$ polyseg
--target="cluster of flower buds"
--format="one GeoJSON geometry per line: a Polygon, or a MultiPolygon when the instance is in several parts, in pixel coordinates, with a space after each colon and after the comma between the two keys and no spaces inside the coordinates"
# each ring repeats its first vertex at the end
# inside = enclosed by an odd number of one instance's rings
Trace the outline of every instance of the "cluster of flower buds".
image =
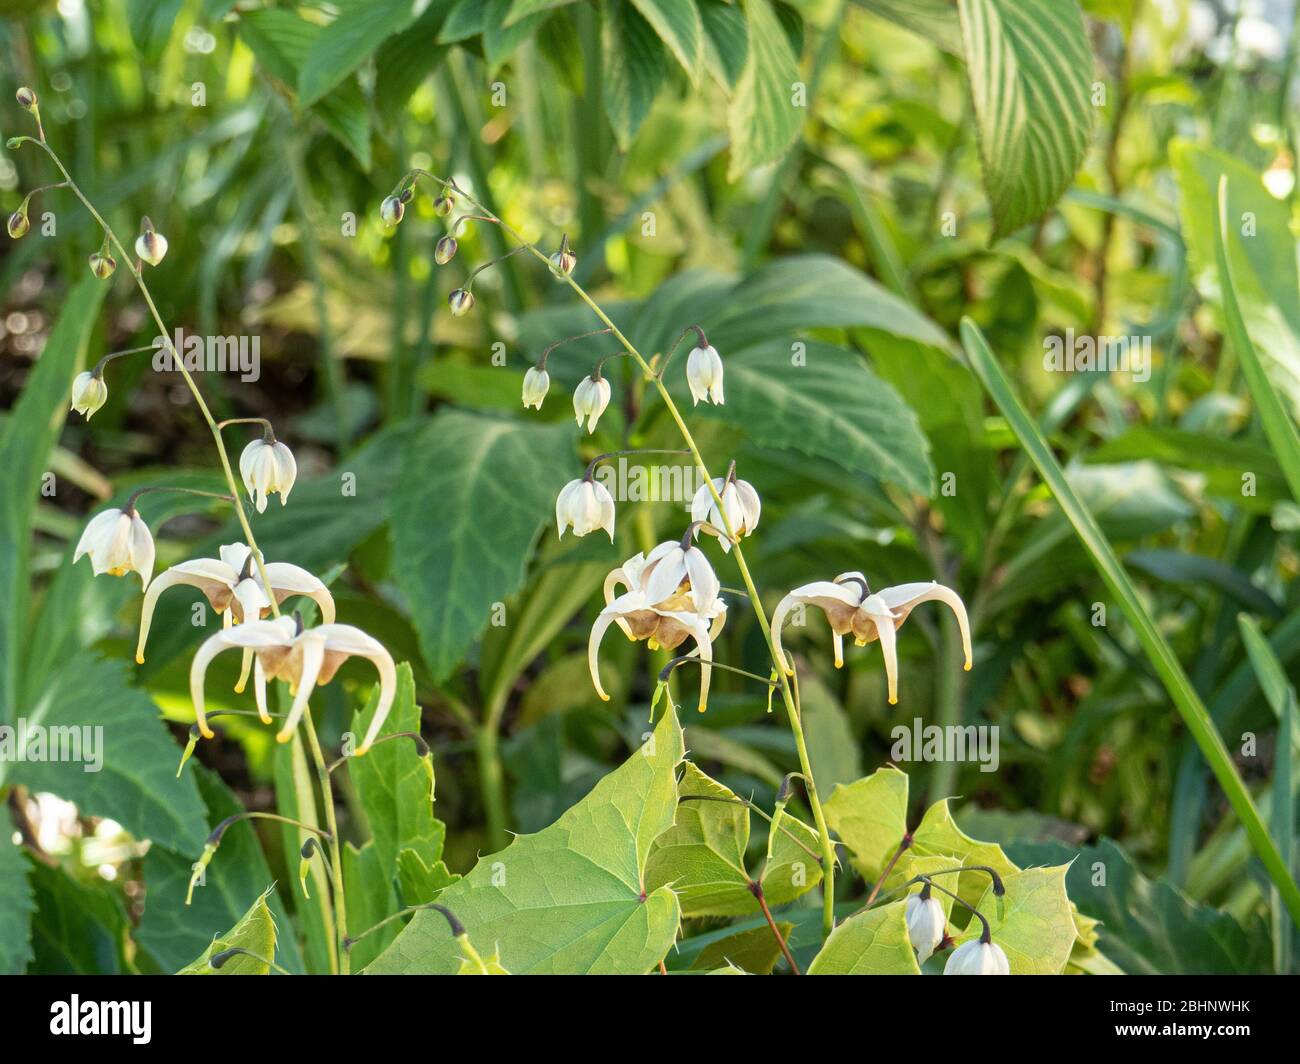
{"type": "Polygon", "coordinates": [[[778,658],[785,662],[781,639],[781,628],[790,610],[799,605],[813,605],[824,611],[832,629],[836,668],[843,667],[843,636],[852,634],[858,647],[876,640],[880,642],[886,670],[889,704],[897,704],[897,660],[895,634],[916,606],[927,601],[939,601],[949,606],[956,616],[962,637],[966,671],[972,666],[972,651],[968,618],[963,602],[956,592],[933,581],[903,584],[873,594],[864,574],[855,571],[841,574],[832,581],[819,581],[796,588],[782,599],[772,617],[773,643],[778,658]]]}

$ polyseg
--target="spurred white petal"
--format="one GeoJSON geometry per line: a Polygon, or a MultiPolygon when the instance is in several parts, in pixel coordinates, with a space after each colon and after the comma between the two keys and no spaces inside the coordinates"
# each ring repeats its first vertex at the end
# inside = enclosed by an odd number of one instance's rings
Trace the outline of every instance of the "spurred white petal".
{"type": "Polygon", "coordinates": [[[154,542],[146,524],[135,510],[127,511],[111,508],[100,513],[87,524],[74,553],[74,563],[84,555],[89,555],[94,573],[120,576],[130,572],[138,572],[142,581],[142,589],[146,589],[152,577],[155,558],[154,542]]]}

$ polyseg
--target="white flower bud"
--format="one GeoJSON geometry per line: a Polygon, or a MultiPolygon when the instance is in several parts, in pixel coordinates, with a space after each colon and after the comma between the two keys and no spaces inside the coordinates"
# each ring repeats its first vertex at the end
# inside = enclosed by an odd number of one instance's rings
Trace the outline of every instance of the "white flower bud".
{"type": "Polygon", "coordinates": [[[713,346],[696,346],[689,354],[687,365],[687,380],[695,405],[702,399],[720,406],[724,403],[723,370],[722,360],[713,346]]]}
{"type": "Polygon", "coordinates": [[[612,496],[603,485],[593,480],[579,479],[569,482],[558,494],[556,506],[556,517],[559,535],[561,539],[567,527],[572,526],[575,536],[583,536],[597,529],[604,529],[609,535],[612,543],[614,537],[615,505],[612,496]]]}
{"type": "Polygon", "coordinates": [[[944,975],[1010,975],[1009,961],[1004,951],[994,943],[972,940],[957,947],[948,958],[944,971],[944,975]]]}
{"type": "Polygon", "coordinates": [[[435,246],[434,257],[437,265],[444,265],[454,257],[458,249],[458,242],[455,237],[448,235],[441,238],[435,246]]]}
{"type": "Polygon", "coordinates": [[[30,225],[27,210],[26,200],[23,205],[9,216],[7,223],[7,232],[12,239],[19,239],[29,231],[30,225]]]}
{"type": "Polygon", "coordinates": [[[381,220],[389,227],[396,227],[403,218],[405,207],[401,199],[396,196],[389,196],[382,201],[380,209],[381,220]]]}
{"type": "MultiPolygon", "coordinates": [[[[722,499],[724,511],[732,529],[739,537],[748,537],[757,526],[761,512],[761,500],[750,482],[734,478],[728,479],[714,478],[713,485],[722,499]]],[[[691,510],[692,522],[707,521],[719,534],[720,544],[725,552],[729,552],[731,544],[726,535],[726,526],[707,484],[698,489],[692,501],[691,510]]]]}
{"type": "Polygon", "coordinates": [[[150,220],[146,217],[142,223],[142,231],[135,243],[135,250],[138,257],[152,266],[157,266],[164,258],[168,249],[168,242],[166,238],[155,230],[150,220]]]}
{"type": "Polygon", "coordinates": [[[286,504],[291,489],[296,479],[296,462],[289,448],[279,441],[262,439],[251,442],[242,452],[239,463],[241,478],[258,512],[265,512],[268,495],[278,492],[281,496],[282,506],[286,504]]]}
{"type": "Polygon", "coordinates": [[[106,403],[108,392],[104,379],[90,371],[83,371],[74,378],[71,395],[71,409],[85,416],[87,420],[106,403]]]}
{"type": "Polygon", "coordinates": [[[15,97],[20,106],[25,110],[32,111],[37,107],[38,101],[36,93],[29,87],[23,86],[16,91],[15,97]]]}
{"type": "Polygon", "coordinates": [[[134,509],[123,510],[112,508],[100,513],[88,523],[78,543],[73,559],[74,563],[84,555],[89,554],[94,573],[120,576],[133,571],[140,575],[143,588],[147,587],[152,577],[155,555],[153,538],[147,526],[134,509]]]}
{"type": "Polygon", "coordinates": [[[611,396],[611,386],[605,378],[598,379],[588,376],[576,388],[573,397],[573,403],[577,424],[581,426],[583,419],[587,418],[587,431],[593,433],[600,417],[608,406],[611,396]]]}
{"type": "Polygon", "coordinates": [[[102,280],[109,278],[115,270],[117,264],[113,255],[104,249],[91,254],[89,258],[89,263],[92,273],[98,278],[102,280]]]}
{"type": "Polygon", "coordinates": [[[475,298],[470,290],[457,288],[449,294],[448,304],[453,316],[458,317],[465,315],[474,307],[475,298]]]}
{"type": "Polygon", "coordinates": [[[934,897],[924,898],[919,893],[908,896],[905,909],[905,918],[911,944],[916,952],[918,963],[924,963],[932,954],[944,937],[946,921],[943,907],[940,901],[934,897]]]}
{"type": "Polygon", "coordinates": [[[576,254],[570,249],[567,234],[562,239],[560,249],[549,257],[549,261],[552,272],[557,278],[567,276],[571,274],[576,265],[576,254]]]}
{"type": "Polygon", "coordinates": [[[540,410],[544,399],[549,390],[550,380],[548,372],[538,367],[530,367],[525,374],[523,383],[522,396],[523,405],[526,409],[531,406],[540,410]]]}

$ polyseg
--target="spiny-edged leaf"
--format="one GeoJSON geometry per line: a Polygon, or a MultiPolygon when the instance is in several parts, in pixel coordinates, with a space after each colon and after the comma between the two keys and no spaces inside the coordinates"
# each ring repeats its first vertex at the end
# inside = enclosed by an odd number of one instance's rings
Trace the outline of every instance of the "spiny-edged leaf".
{"type": "Polygon", "coordinates": [[[270,975],[270,962],[274,960],[277,938],[276,922],[267,904],[267,899],[274,887],[267,887],[232,928],[216,937],[198,958],[178,971],[178,975],[270,975]],[[213,968],[209,962],[212,955],[236,947],[250,951],[254,956],[237,954],[230,958],[219,968],[213,968]]]}
{"type": "MultiPolygon", "coordinates": [[[[781,338],[724,359],[726,405],[701,404],[695,412],[747,429],[753,443],[829,459],[850,472],[865,475],[928,497],[933,489],[934,472],[928,456],[928,444],[913,413],[890,386],[872,373],[856,353],[816,341],[801,342],[800,360],[793,359],[789,341],[781,338]]],[[[686,394],[683,374],[675,390],[686,394]]]]}
{"type": "MultiPolygon", "coordinates": [[[[1012,975],[1060,975],[1069,959],[1077,934],[1065,882],[1068,864],[1049,868],[1031,868],[1004,876],[1005,896],[997,897],[990,886],[977,906],[988,922],[993,940],[1006,953],[1012,975]]],[[[978,939],[983,931],[983,922],[973,918],[958,943],[978,939]]]]}
{"type": "Polygon", "coordinates": [[[198,851],[205,835],[203,806],[192,778],[174,776],[179,750],[161,720],[157,707],[144,691],[129,686],[125,664],[100,658],[86,649],[75,656],[52,675],[45,690],[22,713],[29,730],[40,725],[47,743],[57,742],[77,760],[11,760],[3,754],[5,740],[0,737],[0,782],[25,784],[30,790],[50,792],[76,804],[83,814],[113,818],[138,839],[149,839],[166,848],[198,851]]]}
{"type": "Polygon", "coordinates": [[[488,622],[492,605],[517,591],[524,579],[530,549],[540,526],[552,517],[556,495],[573,473],[572,425],[544,425],[450,410],[432,418],[409,448],[401,479],[404,489],[391,495],[390,509],[397,578],[403,586],[426,660],[435,681],[447,677],[488,622]]]}
{"type": "Polygon", "coordinates": [[[959,0],[958,8],[987,194],[992,208],[995,239],[1039,219],[1068,188],[1087,151],[1093,115],[1089,94],[1093,78],[1093,61],[1077,0],[959,0]]]}
{"type": "Polygon", "coordinates": [[[477,957],[470,955],[464,957],[456,974],[462,975],[494,976],[511,974],[500,962],[499,953],[495,950],[489,955],[485,956],[479,952],[477,957]]]}
{"type": "Polygon", "coordinates": [[[36,909],[32,922],[33,961],[29,970],[30,974],[101,975],[122,974],[128,970],[125,957],[128,922],[120,900],[120,888],[101,879],[90,883],[81,883],[59,868],[32,860],[31,881],[35,893],[36,909]]]}
{"type": "MultiPolygon", "coordinates": [[[[739,932],[704,947],[690,967],[691,971],[719,974],[735,974],[746,973],[760,975],[770,974],[781,956],[780,946],[770,928],[765,926],[739,932]]],[[[780,934],[787,942],[794,924],[778,921],[775,926],[780,934]]]]}
{"type": "Polygon", "coordinates": [[[513,0],[487,0],[482,35],[489,76],[493,75],[521,44],[531,36],[550,16],[551,12],[545,11],[525,17],[509,25],[505,25],[505,15],[513,0]]]}
{"type": "Polygon", "coordinates": [[[450,0],[435,0],[410,26],[389,38],[381,46],[375,56],[376,76],[374,94],[375,106],[391,121],[401,115],[412,95],[427,77],[437,69],[447,52],[447,48],[434,43],[441,31],[452,5],[450,0]]]}
{"type": "Polygon", "coordinates": [[[605,11],[602,36],[602,74],[606,112],[621,148],[626,150],[649,112],[664,78],[667,64],[663,46],[652,28],[627,0],[611,0],[605,11]]]}
{"type": "Polygon", "coordinates": [[[35,904],[33,892],[28,879],[28,865],[21,848],[12,841],[12,834],[7,816],[0,816],[0,975],[23,974],[32,955],[31,944],[31,922],[35,904]]]}
{"type": "Polygon", "coordinates": [[[905,923],[905,901],[896,901],[851,917],[837,926],[808,968],[808,975],[857,975],[920,974],[905,923]]]}
{"type": "Polygon", "coordinates": [[[743,72],[748,48],[748,33],[744,13],[740,6],[723,0],[698,0],[704,35],[704,59],[712,77],[728,91],[734,90],[743,72]]]}
{"type": "Polygon", "coordinates": [[[313,42],[301,66],[298,79],[298,89],[301,103],[306,107],[320,100],[362,64],[387,38],[409,26],[419,12],[421,5],[419,0],[368,0],[363,4],[342,7],[339,16],[324,27],[313,42]]]}
{"type": "MultiPolygon", "coordinates": [[[[398,908],[393,872],[373,841],[368,841],[359,849],[350,842],[345,842],[342,854],[343,874],[346,887],[348,934],[354,938],[377,925],[386,917],[396,912],[398,908]]],[[[349,951],[352,970],[360,970],[372,961],[396,936],[400,929],[400,922],[394,921],[359,939],[349,951]]]]}
{"type": "Polygon", "coordinates": [[[504,24],[509,26],[530,15],[575,3],[577,0],[513,0],[504,17],[504,24]]]}
{"type": "MultiPolygon", "coordinates": [[[[672,889],[646,890],[645,865],[654,840],[672,824],[677,806],[676,768],[685,754],[682,730],[670,707],[646,742],[624,764],[601,780],[588,796],[539,833],[517,837],[505,850],[485,858],[465,877],[444,890],[438,900],[454,913],[476,944],[494,943],[504,968],[517,974],[640,974],[650,971],[666,954],[676,937],[681,911],[672,889]]],[[[421,911],[367,971],[380,973],[451,973],[460,969],[461,953],[441,913],[421,911]]]]}
{"type": "Polygon", "coordinates": [[[858,5],[916,33],[950,54],[959,56],[963,54],[961,27],[956,5],[952,0],[854,0],[858,5]]]}
{"type": "Polygon", "coordinates": [[[449,871],[443,862],[439,861],[431,867],[425,864],[419,853],[413,849],[402,849],[398,856],[398,882],[403,906],[421,905],[434,901],[443,890],[461,877],[449,871]]]}
{"type": "MultiPolygon", "coordinates": [[[[174,971],[207,947],[212,937],[237,924],[251,898],[257,897],[272,879],[258,836],[249,821],[239,821],[227,828],[218,851],[205,870],[203,882],[195,887],[191,906],[184,905],[193,863],[199,855],[201,844],[177,854],[156,844],[150,847],[144,861],[144,879],[147,890],[144,913],[134,938],[163,970],[174,971]]],[[[229,816],[244,810],[217,774],[194,762],[185,772],[194,777],[207,808],[207,824],[212,827],[229,816]]],[[[286,934],[280,942],[280,963],[291,971],[301,970],[302,963],[294,936],[286,934]]],[[[272,896],[267,900],[282,927],[290,926],[277,898],[272,896]]],[[[279,811],[294,816],[282,804],[279,811]]]]}
{"type": "MultiPolygon", "coordinates": [[[[431,752],[422,756],[414,740],[402,737],[379,741],[398,733],[420,733],[421,717],[409,663],[398,665],[396,697],[375,746],[363,756],[349,758],[348,770],[372,835],[376,858],[391,881],[397,874],[399,850],[413,849],[429,867],[440,861],[446,828],[433,814],[434,774],[431,752]]],[[[380,689],[376,686],[366,707],[353,717],[352,732],[359,737],[365,731],[376,707],[380,689]]]]}
{"type": "Polygon", "coordinates": [[[107,286],[93,277],[84,278],[70,293],[15,406],[5,420],[0,439],[0,529],[0,724],[12,721],[16,715],[20,671],[28,622],[29,581],[27,572],[32,517],[40,491],[41,476],[66,414],[72,379],[80,367],[107,286]]]}
{"type": "Polygon", "coordinates": [[[753,168],[773,162],[782,157],[799,133],[806,111],[804,107],[796,105],[794,95],[800,75],[797,59],[782,25],[768,0],[744,0],[748,42],[745,62],[729,111],[731,154],[728,177],[732,182],[753,168]]]}
{"type": "Polygon", "coordinates": [[[1192,900],[1165,879],[1147,879],[1119,844],[1104,838],[1099,844],[1076,850],[1058,843],[1010,844],[1014,858],[1025,865],[1071,861],[1065,886],[1083,915],[1100,921],[1096,946],[1130,975],[1181,974],[1262,974],[1269,971],[1270,947],[1268,928],[1256,914],[1243,925],[1229,914],[1192,900]]]}
{"type": "MultiPolygon", "coordinates": [[[[260,65],[289,91],[296,91],[304,64],[323,31],[322,26],[299,17],[291,11],[278,8],[262,8],[240,14],[239,31],[260,65]]],[[[370,169],[370,113],[355,76],[350,76],[319,99],[309,110],[353,154],[364,169],[370,169]]]]}
{"type": "MultiPolygon", "coordinates": [[[[887,889],[914,875],[910,868],[918,859],[935,856],[950,859],[950,866],[987,866],[1005,878],[1019,870],[996,843],[976,841],[960,830],[952,816],[947,798],[933,804],[926,812],[913,835],[913,843],[904,854],[886,884],[887,889]]],[[[984,871],[966,871],[955,877],[948,877],[949,889],[955,889],[963,899],[973,904],[990,884],[990,876],[984,871]],[[951,879],[956,879],[960,886],[953,888],[951,879]]],[[[935,868],[928,866],[921,871],[934,872],[935,868]]]]}
{"type": "Polygon", "coordinates": [[[828,824],[848,848],[853,863],[865,880],[874,884],[903,840],[907,830],[908,776],[892,766],[884,766],[869,776],[848,785],[836,786],[823,806],[828,824]]]}
{"type": "Polygon", "coordinates": [[[695,0],[630,0],[675,57],[693,82],[697,83],[703,36],[703,30],[699,12],[695,0]]]}
{"type": "MultiPolygon", "coordinates": [[[[1225,311],[1225,273],[1229,275],[1244,334],[1228,335],[1235,348],[1251,346],[1277,394],[1293,418],[1300,418],[1300,268],[1297,264],[1288,203],[1275,199],[1264,186],[1257,169],[1232,156],[1176,139],[1169,149],[1178,183],[1182,228],[1193,280],[1199,292],[1225,311]],[[1226,178],[1225,226],[1221,229],[1218,199],[1220,182],[1226,178]],[[1219,260],[1220,244],[1227,269],[1219,260]]],[[[1262,411],[1269,400],[1249,381],[1255,403],[1262,411]]],[[[1277,451],[1280,461],[1289,455],[1277,451]]],[[[1295,469],[1283,469],[1294,478],[1295,469]]],[[[1239,360],[1250,356],[1238,351],[1239,360]]]]}

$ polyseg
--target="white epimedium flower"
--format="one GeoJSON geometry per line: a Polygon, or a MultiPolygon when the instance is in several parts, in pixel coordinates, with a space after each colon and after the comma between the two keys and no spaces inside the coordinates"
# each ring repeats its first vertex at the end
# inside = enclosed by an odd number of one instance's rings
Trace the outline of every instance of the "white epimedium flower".
{"type": "Polygon", "coordinates": [[[724,403],[723,366],[720,356],[714,347],[705,343],[701,337],[701,342],[689,354],[687,364],[687,380],[695,406],[702,400],[719,405],[724,403]]]}
{"type": "Polygon", "coordinates": [[[924,963],[942,941],[945,935],[946,917],[942,903],[932,896],[928,896],[922,891],[907,898],[905,909],[905,919],[910,941],[917,954],[918,963],[924,963]]]}
{"type": "Polygon", "coordinates": [[[525,372],[522,391],[522,401],[525,409],[531,406],[540,410],[550,387],[550,380],[549,375],[545,369],[538,367],[531,367],[525,372]]]}
{"type": "Polygon", "coordinates": [[[647,580],[655,563],[641,552],[608,574],[604,586],[605,608],[598,616],[591,631],[588,650],[589,668],[596,692],[603,701],[610,700],[600,681],[598,655],[603,637],[611,624],[617,624],[631,641],[645,640],[650,648],[674,650],[690,637],[696,641],[696,653],[701,661],[699,712],[706,710],[711,670],[712,644],[726,622],[726,604],[715,595],[706,611],[696,612],[684,595],[675,595],[672,609],[652,605],[647,590],[647,580]],[[627,588],[626,593],[616,597],[614,591],[620,584],[627,588]]]}
{"type": "Polygon", "coordinates": [[[761,501],[755,489],[747,481],[736,479],[733,472],[726,479],[716,478],[711,483],[721,498],[723,505],[721,514],[708,484],[703,485],[694,496],[691,507],[691,517],[694,522],[705,522],[717,533],[723,552],[729,552],[732,542],[727,535],[727,523],[736,535],[741,538],[749,536],[757,526],[761,512],[761,501]],[[723,513],[728,521],[723,522],[723,513]]]}
{"type": "Polygon", "coordinates": [[[556,518],[559,538],[562,538],[567,528],[571,526],[575,536],[582,537],[597,529],[605,529],[613,542],[615,519],[615,504],[612,496],[606,487],[592,478],[586,477],[569,482],[560,492],[556,504],[556,518]]]}
{"type": "Polygon", "coordinates": [[[611,398],[611,386],[608,380],[601,377],[586,376],[577,386],[573,395],[573,404],[577,423],[580,427],[585,417],[587,421],[587,432],[593,433],[600,417],[608,406],[611,398]]]}
{"type": "Polygon", "coordinates": [[[648,605],[655,608],[676,611],[684,610],[711,617],[720,591],[720,583],[704,552],[690,542],[695,530],[694,524],[682,541],[670,541],[657,545],[645,558],[644,567],[639,574],[648,605]]]}
{"type": "Polygon", "coordinates": [[[142,581],[142,589],[147,588],[152,577],[155,558],[155,545],[150,531],[133,506],[129,505],[125,510],[113,508],[101,512],[88,523],[78,543],[73,560],[74,564],[84,555],[89,555],[94,573],[121,576],[129,572],[138,572],[142,581]]]}
{"type": "Polygon", "coordinates": [[[973,940],[956,947],[945,964],[944,975],[1010,975],[1010,968],[1008,959],[1001,947],[991,941],[973,940]]]}
{"type": "Polygon", "coordinates": [[[204,677],[209,663],[225,649],[251,649],[256,656],[254,678],[257,709],[263,720],[270,722],[265,689],[268,678],[288,681],[294,700],[288,715],[276,738],[279,743],[289,741],[308,706],[309,698],[317,685],[329,683],[342,663],[352,656],[366,657],[376,665],[381,687],[376,710],[362,743],[354,751],[355,757],[367,753],[392,705],[396,690],[396,671],[392,657],[383,645],[358,628],[341,624],[327,624],[303,630],[294,616],[239,624],[209,636],[194,657],[189,678],[199,732],[206,738],[213,737],[204,709],[204,677]]]}
{"type": "Polygon", "coordinates": [[[168,241],[163,235],[155,230],[151,221],[147,217],[142,220],[142,230],[135,243],[135,250],[138,258],[152,266],[159,265],[167,253],[168,247],[168,241]]]}
{"type": "MultiPolygon", "coordinates": [[[[151,582],[144,599],[136,657],[137,663],[144,663],[144,651],[158,599],[166,589],[179,585],[188,585],[199,589],[222,618],[225,626],[258,620],[270,610],[271,599],[261,582],[261,576],[251,551],[245,543],[220,546],[217,559],[197,559],[172,566],[151,582]]],[[[317,603],[323,624],[332,624],[335,619],[335,605],[331,594],[323,582],[306,570],[288,563],[265,563],[264,570],[277,606],[290,597],[298,595],[309,597],[317,603]]],[[[246,678],[245,674],[236,689],[241,691],[246,678]]]]}
{"type": "Polygon", "coordinates": [[[71,409],[83,415],[87,420],[105,404],[108,393],[107,386],[102,376],[90,371],[83,371],[74,378],[71,393],[71,409]]]}
{"type": "Polygon", "coordinates": [[[872,595],[865,577],[859,572],[849,572],[836,577],[834,582],[815,582],[795,589],[782,599],[773,615],[772,626],[774,645],[778,658],[785,663],[781,640],[781,628],[789,611],[799,604],[815,605],[825,612],[832,628],[836,668],[843,666],[843,636],[851,633],[857,645],[862,646],[876,640],[880,641],[887,676],[889,704],[897,703],[897,659],[895,633],[917,605],[927,601],[941,601],[953,610],[959,625],[964,649],[964,669],[969,670],[972,664],[971,638],[966,610],[960,597],[951,589],[933,582],[911,583],[888,588],[872,595]]]}
{"type": "Polygon", "coordinates": [[[287,446],[273,438],[254,440],[241,453],[239,467],[242,480],[258,512],[264,513],[269,495],[278,492],[281,497],[281,504],[285,505],[296,478],[296,462],[292,453],[287,446]]]}

